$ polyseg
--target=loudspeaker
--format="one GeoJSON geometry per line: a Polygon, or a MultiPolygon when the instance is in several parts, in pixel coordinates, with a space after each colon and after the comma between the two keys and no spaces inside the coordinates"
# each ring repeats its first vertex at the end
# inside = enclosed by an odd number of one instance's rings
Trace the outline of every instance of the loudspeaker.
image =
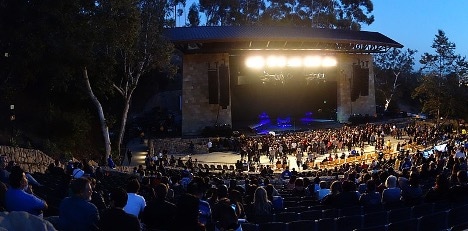
{"type": "Polygon", "coordinates": [[[208,94],[209,104],[218,104],[219,100],[218,94],[219,96],[218,85],[219,85],[218,78],[218,73],[217,69],[208,69],[208,94]]]}
{"type": "Polygon", "coordinates": [[[361,80],[360,75],[361,77],[360,71],[361,73],[361,67],[358,65],[353,65],[353,73],[351,83],[351,99],[352,101],[356,101],[359,97],[361,88],[360,86],[361,84],[361,80]]]}
{"type": "Polygon", "coordinates": [[[219,84],[220,96],[219,103],[221,107],[226,108],[229,106],[230,96],[230,76],[229,69],[225,64],[221,64],[219,67],[219,84]]]}
{"type": "Polygon", "coordinates": [[[369,69],[367,68],[361,68],[360,72],[360,76],[359,77],[361,81],[360,82],[361,89],[360,90],[361,94],[359,95],[364,96],[368,96],[369,94],[369,69]]]}

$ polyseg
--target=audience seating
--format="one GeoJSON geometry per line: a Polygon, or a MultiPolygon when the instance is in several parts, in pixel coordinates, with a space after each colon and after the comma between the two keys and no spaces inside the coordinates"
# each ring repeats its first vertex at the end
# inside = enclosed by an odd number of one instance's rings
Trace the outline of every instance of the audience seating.
{"type": "Polygon", "coordinates": [[[401,220],[401,221],[389,223],[387,227],[387,231],[393,231],[412,230],[417,230],[418,226],[418,219],[413,218],[411,219],[401,220]]]}
{"type": "Polygon", "coordinates": [[[341,217],[342,216],[346,216],[361,215],[362,213],[362,207],[360,206],[355,206],[351,207],[341,208],[339,213],[341,217]]]}
{"type": "Polygon", "coordinates": [[[274,221],[277,222],[288,222],[292,221],[299,220],[299,213],[295,212],[282,212],[274,215],[274,221]]]}
{"type": "Polygon", "coordinates": [[[288,225],[289,231],[316,231],[317,229],[315,220],[299,220],[297,221],[290,221],[288,225]]]}
{"type": "Polygon", "coordinates": [[[322,217],[325,218],[335,218],[339,216],[339,211],[338,209],[330,208],[332,209],[328,209],[322,210],[322,217]]]}
{"type": "Polygon", "coordinates": [[[385,225],[388,223],[387,216],[387,211],[379,211],[381,212],[368,213],[364,214],[363,217],[363,227],[369,227],[376,226],[385,225]]]}
{"type": "Polygon", "coordinates": [[[362,215],[355,215],[353,216],[341,216],[337,218],[336,219],[336,230],[341,231],[351,231],[362,227],[362,215]]]}
{"type": "Polygon", "coordinates": [[[450,227],[466,223],[468,223],[468,217],[466,214],[468,210],[468,205],[465,205],[461,206],[455,207],[449,210],[448,215],[448,226],[450,227]]]}
{"type": "Polygon", "coordinates": [[[258,231],[288,231],[288,224],[283,222],[270,222],[266,223],[263,223],[259,224],[258,229],[258,231]]]}
{"type": "Polygon", "coordinates": [[[300,219],[303,220],[314,220],[321,219],[322,217],[322,211],[320,210],[309,210],[300,213],[300,219]]]}
{"type": "Polygon", "coordinates": [[[241,223],[242,230],[245,231],[258,231],[258,225],[253,223],[241,223]]]}
{"type": "Polygon", "coordinates": [[[422,231],[431,230],[444,230],[448,228],[447,217],[448,219],[448,211],[441,211],[443,212],[434,213],[422,216],[418,219],[418,230],[422,231]]]}
{"type": "Polygon", "coordinates": [[[464,231],[468,230],[468,222],[466,223],[465,223],[453,226],[449,229],[447,230],[452,231],[464,231]]]}
{"type": "Polygon", "coordinates": [[[425,215],[431,214],[433,211],[433,204],[431,203],[424,203],[422,204],[413,206],[412,209],[412,217],[414,218],[418,218],[425,215]]]}
{"type": "Polygon", "coordinates": [[[380,225],[378,226],[371,226],[367,227],[365,226],[362,228],[358,229],[354,229],[354,231],[386,231],[387,229],[387,225],[380,225]]]}
{"type": "Polygon", "coordinates": [[[289,212],[293,212],[297,213],[305,211],[309,210],[308,209],[308,207],[306,206],[295,206],[293,207],[286,207],[284,211],[289,212]]]}
{"type": "Polygon", "coordinates": [[[391,222],[396,222],[409,219],[412,218],[411,213],[411,208],[409,207],[402,207],[404,208],[395,209],[388,211],[388,222],[393,223],[391,222]]]}
{"type": "Polygon", "coordinates": [[[335,220],[335,218],[323,218],[316,221],[316,226],[317,230],[328,230],[332,231],[335,230],[336,225],[335,220]]]}

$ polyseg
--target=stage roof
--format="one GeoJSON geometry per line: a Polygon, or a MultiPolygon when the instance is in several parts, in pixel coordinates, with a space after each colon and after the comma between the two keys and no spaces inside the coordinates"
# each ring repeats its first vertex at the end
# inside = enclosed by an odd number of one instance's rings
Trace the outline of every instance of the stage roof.
{"type": "Polygon", "coordinates": [[[208,27],[202,26],[200,27],[186,27],[168,28],[164,30],[165,35],[170,41],[174,43],[175,47],[185,53],[219,53],[226,52],[232,54],[248,51],[316,51],[334,53],[380,53],[388,51],[391,48],[402,48],[403,45],[378,32],[325,29],[298,27],[278,27],[266,26],[262,27],[246,26],[212,26],[208,27]]]}

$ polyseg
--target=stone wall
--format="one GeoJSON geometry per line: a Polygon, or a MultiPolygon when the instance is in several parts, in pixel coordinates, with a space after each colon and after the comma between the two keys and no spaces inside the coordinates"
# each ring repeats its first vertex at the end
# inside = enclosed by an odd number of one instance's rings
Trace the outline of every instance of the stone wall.
{"type": "Polygon", "coordinates": [[[0,153],[2,156],[2,160],[6,165],[10,161],[15,161],[24,171],[32,173],[37,172],[44,173],[46,170],[49,164],[54,162],[54,160],[41,151],[32,149],[19,148],[8,146],[0,146],[0,153]]]}
{"type": "Polygon", "coordinates": [[[191,140],[194,144],[194,154],[199,154],[208,153],[207,145],[209,138],[196,138],[190,139],[174,138],[169,139],[156,139],[152,140],[152,144],[150,144],[150,154],[157,153],[161,150],[168,150],[169,153],[178,154],[189,154],[189,144],[191,140]]]}
{"type": "Polygon", "coordinates": [[[221,125],[225,124],[232,125],[231,110],[230,104],[227,108],[223,109],[217,104],[209,104],[208,77],[208,68],[216,68],[221,64],[225,64],[229,67],[229,57],[227,53],[222,54],[188,54],[184,56],[183,69],[182,100],[182,135],[200,135],[202,131],[205,127],[215,125],[216,123],[221,125]]]}
{"type": "Polygon", "coordinates": [[[350,115],[357,114],[375,116],[376,114],[375,89],[373,65],[373,60],[371,55],[364,54],[358,55],[351,55],[348,54],[344,55],[340,55],[338,58],[337,94],[337,120],[340,122],[347,122],[350,115]],[[369,68],[369,94],[366,96],[360,96],[354,103],[351,99],[351,83],[353,76],[353,64],[356,64],[361,63],[365,68],[369,68]]]}

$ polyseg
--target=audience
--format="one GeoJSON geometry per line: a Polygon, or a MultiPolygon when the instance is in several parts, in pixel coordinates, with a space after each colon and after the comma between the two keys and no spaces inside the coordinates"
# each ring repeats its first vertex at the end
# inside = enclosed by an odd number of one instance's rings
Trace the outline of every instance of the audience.
{"type": "Polygon", "coordinates": [[[327,195],[330,193],[330,189],[329,189],[326,181],[320,181],[319,185],[320,189],[315,192],[316,198],[316,199],[320,201],[321,200],[327,195]]]}
{"type": "Polygon", "coordinates": [[[449,196],[450,184],[448,179],[445,175],[441,174],[438,174],[436,178],[434,187],[430,188],[424,197],[424,201],[427,203],[440,202],[448,202],[449,200],[449,196]]]}
{"type": "Polygon", "coordinates": [[[24,211],[34,215],[42,216],[44,210],[48,209],[48,204],[42,199],[34,195],[32,188],[32,186],[28,184],[28,180],[26,176],[24,171],[18,166],[13,166],[10,173],[9,177],[9,181],[10,187],[5,193],[5,206],[7,211],[24,211]]]}
{"type": "Polygon", "coordinates": [[[71,196],[63,199],[60,205],[59,210],[59,230],[73,231],[98,230],[99,213],[97,207],[90,202],[92,195],[92,189],[91,182],[86,178],[78,178],[73,180],[70,184],[71,196]]]}
{"type": "Polygon", "coordinates": [[[383,190],[382,195],[382,199],[381,197],[382,204],[392,206],[390,205],[395,205],[400,204],[401,190],[401,189],[397,187],[397,179],[398,178],[393,175],[389,175],[391,176],[388,176],[385,182],[386,189],[383,190]]]}
{"type": "Polygon", "coordinates": [[[137,217],[140,217],[146,205],[146,202],[143,196],[137,194],[140,188],[140,184],[138,180],[136,179],[132,179],[128,182],[127,187],[128,201],[124,208],[124,211],[137,217]]]}
{"type": "Polygon", "coordinates": [[[176,209],[176,205],[166,200],[166,196],[168,191],[168,187],[165,183],[161,183],[155,186],[155,200],[149,201],[144,209],[141,219],[142,221],[148,229],[163,230],[169,230],[175,221],[176,209]]]}
{"type": "Polygon", "coordinates": [[[257,187],[256,191],[255,189],[254,199],[252,203],[247,206],[246,210],[247,216],[247,220],[254,223],[257,222],[261,222],[262,220],[267,219],[273,214],[273,206],[271,201],[267,199],[267,194],[266,190],[262,187],[257,187]]]}
{"type": "Polygon", "coordinates": [[[457,176],[458,182],[449,189],[449,197],[451,201],[451,202],[456,203],[464,204],[468,203],[468,182],[467,171],[461,170],[457,172],[457,176]]]}
{"type": "MultiPolygon", "coordinates": [[[[406,131],[412,142],[403,141],[400,147],[399,161],[382,155],[370,162],[346,162],[331,169],[315,169],[301,172],[289,171],[287,164],[282,166],[283,174],[250,175],[242,171],[224,172],[196,171],[196,162],[184,164],[181,159],[178,164],[182,170],[168,166],[167,151],[158,156],[158,164],[149,169],[139,168],[139,175],[146,176],[138,180],[133,177],[124,179],[121,184],[127,184],[127,192],[117,187],[100,190],[95,178],[84,180],[80,176],[94,175],[92,166],[71,168],[69,176],[74,179],[70,184],[71,196],[64,199],[60,205],[57,227],[63,230],[93,230],[99,228],[103,230],[138,230],[140,225],[139,218],[143,227],[150,230],[241,230],[240,224],[245,217],[246,222],[257,223],[271,221],[274,213],[282,212],[285,205],[294,204],[282,202],[294,198],[299,206],[302,199],[310,206],[308,200],[321,201],[322,205],[340,208],[362,205],[368,207],[384,204],[386,209],[398,208],[395,206],[413,206],[425,202],[453,202],[457,204],[468,203],[468,181],[466,173],[466,159],[459,152],[466,152],[457,142],[448,143],[447,152],[434,151],[428,158],[418,151],[414,153],[405,152],[404,148],[411,143],[422,143],[442,136],[429,127],[407,126],[406,131]],[[452,188],[446,177],[452,170],[452,188]],[[282,197],[283,193],[288,193],[287,197],[282,197]],[[229,182],[229,189],[225,186],[229,182]]],[[[251,154],[258,156],[268,154],[268,150],[274,154],[277,159],[287,160],[287,155],[293,155],[296,149],[315,154],[308,157],[315,158],[318,152],[330,157],[330,151],[358,150],[364,141],[369,141],[369,134],[377,134],[374,141],[381,146],[385,135],[390,134],[392,128],[386,125],[366,125],[358,129],[345,126],[337,130],[321,130],[310,132],[291,133],[277,137],[267,136],[242,138],[239,142],[249,159],[251,154]],[[255,147],[261,142],[266,149],[251,149],[249,145],[255,147]]],[[[100,173],[99,180],[105,182],[110,178],[108,168],[100,173]]],[[[49,166],[46,174],[57,175],[54,163],[49,166]]],[[[456,138],[448,132],[447,136],[450,140],[456,138]]],[[[5,194],[5,205],[9,202],[5,194]]]]}
{"type": "Polygon", "coordinates": [[[361,195],[359,199],[359,204],[363,206],[369,206],[367,207],[373,206],[377,206],[381,204],[381,196],[379,192],[376,192],[376,185],[374,181],[375,180],[368,180],[366,183],[366,191],[362,194],[361,195]]]}
{"type": "Polygon", "coordinates": [[[111,190],[110,197],[110,208],[105,210],[102,214],[99,223],[99,230],[104,231],[113,231],[117,230],[134,231],[141,231],[140,223],[137,217],[133,215],[127,213],[122,209],[127,203],[128,196],[126,191],[121,188],[115,188],[111,190]]]}
{"type": "Polygon", "coordinates": [[[188,193],[181,195],[177,203],[176,208],[176,212],[175,221],[171,227],[170,231],[178,231],[182,230],[191,231],[206,231],[206,226],[199,222],[199,199],[195,196],[188,193]]]}

